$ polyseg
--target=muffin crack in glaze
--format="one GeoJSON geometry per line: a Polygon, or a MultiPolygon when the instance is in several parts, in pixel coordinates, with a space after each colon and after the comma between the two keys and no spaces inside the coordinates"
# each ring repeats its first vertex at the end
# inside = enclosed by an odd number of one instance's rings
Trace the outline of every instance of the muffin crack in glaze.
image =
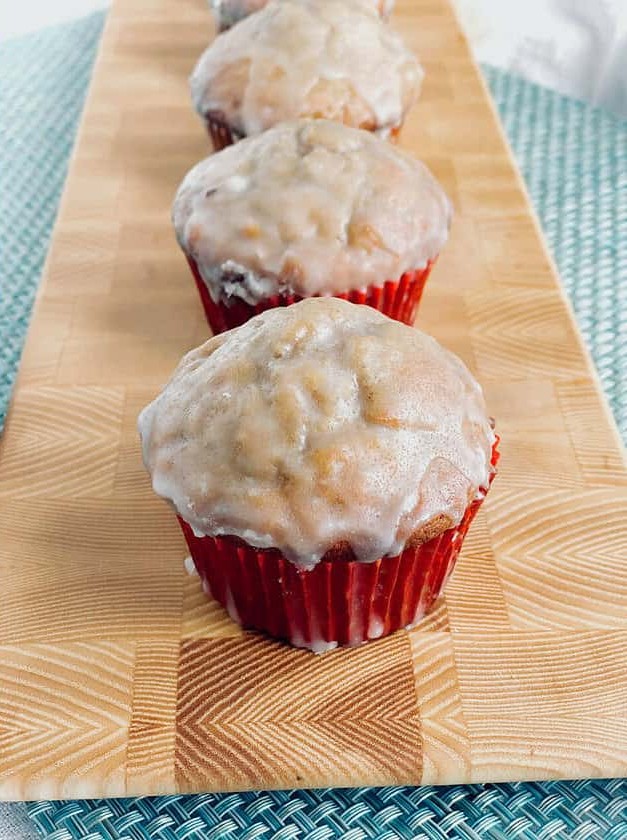
{"type": "Polygon", "coordinates": [[[481,389],[460,360],[427,335],[389,319],[374,310],[331,298],[318,298],[263,313],[240,328],[215,337],[185,356],[164,391],[139,416],[144,459],[156,493],[168,500],[198,536],[232,535],[257,548],[278,548],[286,558],[305,570],[314,567],[322,558],[350,548],[356,560],[367,562],[398,554],[405,546],[426,541],[460,523],[471,501],[482,497],[489,484],[494,433],[486,412],[481,389]]]}
{"type": "Polygon", "coordinates": [[[329,118],[385,134],[398,127],[419,93],[424,71],[398,35],[379,19],[374,4],[356,0],[272,0],[265,7],[215,39],[199,60],[189,80],[194,107],[202,117],[217,112],[238,132],[247,135],[257,134],[280,122],[305,116],[329,118]]]}
{"type": "Polygon", "coordinates": [[[174,202],[173,219],[178,241],[187,255],[193,258],[214,302],[239,297],[252,305],[275,294],[296,294],[303,297],[319,294],[335,294],[379,284],[425,266],[437,256],[447,239],[452,207],[441,187],[425,165],[367,132],[324,120],[302,120],[283,124],[255,138],[249,138],[197,164],[183,180],[174,202]]]}

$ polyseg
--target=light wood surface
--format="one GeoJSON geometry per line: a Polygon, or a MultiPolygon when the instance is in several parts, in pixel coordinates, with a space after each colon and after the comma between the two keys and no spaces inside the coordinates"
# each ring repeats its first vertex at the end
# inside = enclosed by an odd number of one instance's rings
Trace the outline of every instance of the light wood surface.
{"type": "Polygon", "coordinates": [[[482,382],[502,439],[501,471],[469,537],[453,579],[434,614],[412,632],[319,657],[240,631],[183,569],[184,545],[170,510],[152,494],[141,464],[135,425],[137,412],[158,390],[183,352],[205,339],[207,330],[192,280],[172,235],[168,207],[184,172],[210,149],[189,103],[186,77],[213,30],[204,0],[117,0],[109,17],[0,454],[0,794],[6,798],[99,796],[276,787],[481,781],[619,775],[627,773],[627,476],[618,439],[476,68],[446,0],[401,0],[393,20],[420,56],[428,72],[423,94],[402,135],[402,144],[425,159],[442,181],[457,207],[451,240],[428,285],[418,323],[463,357],[482,382]]]}

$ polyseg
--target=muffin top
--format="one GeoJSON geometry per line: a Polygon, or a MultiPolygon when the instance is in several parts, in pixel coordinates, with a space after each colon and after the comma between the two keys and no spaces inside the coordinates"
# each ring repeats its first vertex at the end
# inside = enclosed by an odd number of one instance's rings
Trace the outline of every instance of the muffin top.
{"type": "Polygon", "coordinates": [[[405,271],[422,268],[439,253],[447,237],[452,208],[444,192],[425,165],[372,134],[325,120],[303,120],[284,124],[228,148],[199,163],[187,174],[176,195],[172,217],[182,250],[194,258],[214,300],[241,297],[251,304],[278,292],[292,292],[302,296],[346,291],[397,278],[405,271]]]}
{"type": "Polygon", "coordinates": [[[168,500],[198,535],[234,535],[259,548],[275,547],[299,567],[312,568],[327,552],[351,550],[357,560],[366,562],[398,553],[409,543],[422,542],[459,523],[469,502],[483,495],[491,473],[491,451],[495,438],[479,386],[462,362],[427,335],[390,319],[373,309],[332,298],[317,298],[267,311],[238,328],[214,337],[185,356],[164,391],[139,415],[144,460],[156,493],[168,500]]]}
{"type": "Polygon", "coordinates": [[[415,57],[404,45],[401,38],[379,19],[375,6],[362,0],[272,0],[263,9],[217,37],[201,57],[190,79],[192,97],[197,111],[203,116],[211,111],[218,111],[232,128],[245,135],[257,134],[280,122],[303,117],[324,117],[385,134],[398,126],[418,95],[423,73],[415,57]]]}
{"type": "MultiPolygon", "coordinates": [[[[244,18],[267,5],[268,0],[209,0],[219,28],[223,30],[228,28],[244,18]]],[[[386,20],[391,13],[395,0],[361,0],[365,3],[373,4],[379,15],[386,20]]]]}

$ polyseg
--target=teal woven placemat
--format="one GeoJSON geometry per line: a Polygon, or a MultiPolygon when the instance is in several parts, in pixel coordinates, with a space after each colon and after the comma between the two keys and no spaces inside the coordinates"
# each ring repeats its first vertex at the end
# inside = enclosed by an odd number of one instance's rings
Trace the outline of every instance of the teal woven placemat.
{"type": "Polygon", "coordinates": [[[627,122],[496,69],[484,66],[483,70],[555,259],[564,285],[573,304],[580,328],[589,347],[623,438],[627,438],[627,122]]]}
{"type": "Polygon", "coordinates": [[[587,782],[426,787],[406,787],[264,792],[216,795],[212,794],[121,800],[58,803],[44,802],[29,805],[29,812],[48,840],[123,840],[259,840],[438,840],[623,840],[627,837],[626,804],[626,783],[621,780],[587,782]]]}
{"type": "Polygon", "coordinates": [[[51,28],[23,37],[0,42],[0,147],[2,156],[0,170],[0,429],[1,431],[52,229],[67,170],[67,166],[90,77],[96,49],[104,22],[104,14],[98,13],[72,23],[51,28]]]}
{"type": "MultiPolygon", "coordinates": [[[[627,836],[627,782],[611,780],[408,788],[265,792],[217,795],[175,796],[129,800],[46,801],[27,804],[33,824],[47,840],[271,840],[347,840],[411,838],[433,840],[625,840],[627,836]]],[[[489,67],[484,69],[509,136],[621,430],[627,437],[627,124],[489,67]]],[[[4,85],[0,102],[0,140],[3,155],[0,178],[0,425],[4,416],[51,230],[104,16],[98,15],[0,44],[0,77],[4,85]]]]}

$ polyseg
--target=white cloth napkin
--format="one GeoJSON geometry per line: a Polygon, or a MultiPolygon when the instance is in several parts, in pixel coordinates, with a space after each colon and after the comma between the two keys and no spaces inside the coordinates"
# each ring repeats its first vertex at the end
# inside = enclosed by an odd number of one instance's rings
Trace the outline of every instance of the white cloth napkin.
{"type": "Polygon", "coordinates": [[[454,4],[478,60],[486,62],[563,93],[611,110],[620,116],[627,117],[627,0],[499,0],[454,0],[454,4]]]}

